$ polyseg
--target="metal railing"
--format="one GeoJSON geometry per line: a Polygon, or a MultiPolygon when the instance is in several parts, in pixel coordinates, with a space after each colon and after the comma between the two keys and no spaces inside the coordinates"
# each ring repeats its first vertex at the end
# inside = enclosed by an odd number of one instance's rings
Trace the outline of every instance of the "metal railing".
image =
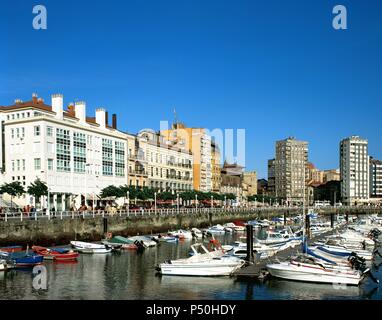
{"type": "MultiPolygon", "coordinates": [[[[302,214],[302,207],[275,206],[275,207],[267,206],[269,207],[218,207],[178,208],[165,208],[149,209],[109,210],[63,211],[51,212],[48,214],[45,212],[32,212],[28,213],[22,212],[10,212],[0,213],[0,221],[12,221],[17,220],[21,221],[28,220],[55,220],[104,217],[135,217],[158,216],[163,216],[183,214],[188,215],[194,214],[225,213],[270,213],[281,214],[285,212],[302,214]]],[[[357,207],[343,206],[341,207],[329,207],[321,208],[307,207],[306,210],[313,209],[314,212],[332,213],[334,209],[336,213],[343,214],[358,214],[362,212],[366,214],[375,213],[382,213],[382,207],[359,206],[357,207]]]]}

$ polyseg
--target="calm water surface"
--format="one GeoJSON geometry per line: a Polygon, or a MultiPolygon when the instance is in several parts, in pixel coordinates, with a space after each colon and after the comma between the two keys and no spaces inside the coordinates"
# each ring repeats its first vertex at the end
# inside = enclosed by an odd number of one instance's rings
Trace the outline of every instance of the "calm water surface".
{"type": "MultiPolygon", "coordinates": [[[[337,289],[333,285],[301,283],[283,280],[271,279],[263,283],[238,281],[230,277],[218,278],[161,276],[156,275],[155,266],[168,259],[186,258],[188,255],[193,240],[176,243],[162,243],[155,248],[149,248],[142,254],[132,251],[102,255],[80,255],[77,263],[59,263],[48,261],[44,263],[48,272],[48,290],[40,292],[33,289],[31,270],[14,270],[5,274],[0,272],[0,299],[135,299],[231,299],[235,300],[272,299],[382,299],[381,289],[369,279],[365,280],[360,287],[349,287],[337,289]]],[[[223,243],[230,244],[239,236],[227,235],[218,239],[223,243]]],[[[379,271],[374,268],[373,272],[382,283],[382,266],[379,271]]],[[[382,263],[379,257],[375,264],[382,263]]]]}

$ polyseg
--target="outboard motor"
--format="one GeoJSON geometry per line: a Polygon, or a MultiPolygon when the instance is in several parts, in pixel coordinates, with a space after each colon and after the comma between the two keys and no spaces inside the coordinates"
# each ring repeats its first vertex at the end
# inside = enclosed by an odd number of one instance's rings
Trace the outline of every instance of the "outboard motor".
{"type": "Polygon", "coordinates": [[[135,240],[134,244],[137,246],[137,251],[138,253],[142,253],[144,251],[145,247],[143,243],[143,241],[135,240]]]}
{"type": "Polygon", "coordinates": [[[349,255],[348,260],[352,266],[353,269],[362,271],[366,270],[366,260],[363,258],[359,256],[354,252],[353,252],[349,255]]]}

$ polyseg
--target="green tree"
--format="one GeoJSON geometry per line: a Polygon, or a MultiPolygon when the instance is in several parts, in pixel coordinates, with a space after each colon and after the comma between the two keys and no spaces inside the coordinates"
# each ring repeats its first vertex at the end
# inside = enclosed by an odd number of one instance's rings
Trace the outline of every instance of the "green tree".
{"type": "Polygon", "coordinates": [[[47,196],[48,194],[48,189],[47,185],[38,178],[28,186],[27,191],[28,194],[32,195],[35,199],[37,203],[39,203],[42,196],[47,196]]]}
{"type": "Polygon", "coordinates": [[[126,195],[121,187],[117,187],[113,185],[109,185],[101,190],[100,194],[101,198],[114,197],[118,198],[123,197],[126,195]]]}
{"type": "Polygon", "coordinates": [[[0,188],[0,193],[2,194],[6,193],[10,195],[11,197],[11,207],[13,207],[13,197],[22,195],[26,192],[25,191],[23,187],[19,181],[13,181],[15,182],[8,183],[4,183],[0,188]]]}

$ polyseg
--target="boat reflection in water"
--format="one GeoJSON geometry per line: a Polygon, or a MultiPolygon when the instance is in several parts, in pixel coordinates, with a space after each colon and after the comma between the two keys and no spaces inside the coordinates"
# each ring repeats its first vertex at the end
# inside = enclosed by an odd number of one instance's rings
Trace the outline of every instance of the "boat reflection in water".
{"type": "Polygon", "coordinates": [[[160,288],[166,292],[171,292],[171,299],[203,299],[207,300],[212,299],[222,299],[226,298],[233,299],[235,295],[240,295],[239,299],[242,298],[242,285],[234,281],[233,278],[227,277],[193,277],[190,280],[190,277],[173,276],[162,275],[160,278],[160,288]]]}
{"type": "Polygon", "coordinates": [[[329,284],[311,283],[277,279],[269,279],[266,284],[267,289],[271,295],[277,296],[277,299],[289,299],[313,300],[318,299],[322,300],[327,299],[359,299],[361,291],[360,287],[341,284],[329,284]]]}

